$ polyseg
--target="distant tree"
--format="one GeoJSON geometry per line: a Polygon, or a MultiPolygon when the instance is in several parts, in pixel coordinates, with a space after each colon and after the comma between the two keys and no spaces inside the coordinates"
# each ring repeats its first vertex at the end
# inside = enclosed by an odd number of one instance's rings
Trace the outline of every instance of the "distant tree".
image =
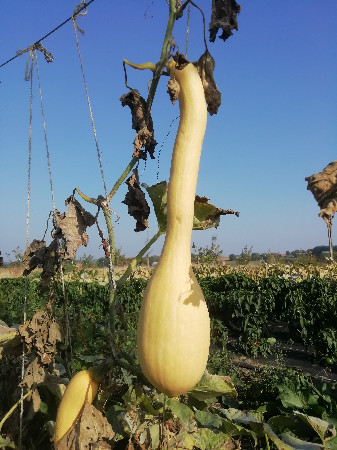
{"type": "Polygon", "coordinates": [[[222,250],[220,250],[220,246],[217,243],[217,238],[216,236],[212,236],[211,241],[211,247],[205,246],[207,247],[201,247],[197,249],[197,248],[194,242],[192,245],[192,247],[195,252],[196,258],[196,262],[202,264],[211,264],[216,262],[221,254],[222,254],[222,250]]]}
{"type": "Polygon", "coordinates": [[[251,260],[253,261],[257,261],[261,260],[261,254],[259,253],[252,253],[251,256],[251,260]]]}
{"type": "Polygon", "coordinates": [[[101,268],[106,267],[110,266],[109,265],[109,261],[106,257],[102,257],[96,260],[96,262],[97,266],[101,268]]]}
{"type": "Polygon", "coordinates": [[[248,262],[252,260],[252,245],[248,250],[248,246],[246,245],[242,250],[240,255],[237,260],[238,265],[239,264],[243,264],[244,265],[250,263],[248,262]]]}
{"type": "Polygon", "coordinates": [[[238,257],[238,256],[234,254],[230,254],[229,256],[229,260],[232,261],[236,261],[238,257]]]}
{"type": "Polygon", "coordinates": [[[87,255],[84,253],[83,257],[80,258],[80,262],[82,266],[83,269],[92,268],[96,266],[96,262],[94,261],[94,257],[91,255],[87,255]]]}
{"type": "Polygon", "coordinates": [[[7,256],[9,260],[10,266],[19,267],[22,265],[23,253],[23,252],[18,245],[16,248],[11,251],[11,253],[6,253],[6,257],[7,256]],[[14,259],[11,258],[15,257],[14,258],[14,259]],[[13,256],[10,255],[12,254],[13,256]]]}

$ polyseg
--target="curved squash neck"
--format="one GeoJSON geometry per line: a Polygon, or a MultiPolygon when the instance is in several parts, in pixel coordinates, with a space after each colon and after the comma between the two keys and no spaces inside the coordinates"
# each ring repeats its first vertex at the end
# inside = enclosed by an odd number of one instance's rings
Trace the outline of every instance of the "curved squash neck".
{"type": "Polygon", "coordinates": [[[174,258],[178,258],[179,263],[185,260],[189,268],[191,259],[190,244],[193,224],[195,195],[203,138],[205,133],[207,117],[206,103],[202,83],[196,68],[192,64],[188,64],[183,70],[176,70],[173,63],[169,68],[171,77],[176,79],[180,86],[179,100],[180,112],[180,121],[176,139],[174,145],[168,189],[167,220],[168,224],[166,237],[162,257],[169,256],[174,247],[174,258]]]}

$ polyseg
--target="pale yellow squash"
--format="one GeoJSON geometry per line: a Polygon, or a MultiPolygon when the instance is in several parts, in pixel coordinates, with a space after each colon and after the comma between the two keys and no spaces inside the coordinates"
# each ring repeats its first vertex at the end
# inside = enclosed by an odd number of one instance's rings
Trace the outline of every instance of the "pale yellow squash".
{"type": "Polygon", "coordinates": [[[75,374],[73,378],[70,381],[61,400],[57,413],[54,438],[54,447],[57,449],[59,442],[76,422],[82,411],[86,402],[91,404],[96,396],[99,384],[100,376],[98,375],[99,371],[96,367],[90,369],[81,371],[75,374]]]}
{"type": "Polygon", "coordinates": [[[168,66],[170,74],[180,85],[179,101],[180,111],[180,121],[173,151],[168,192],[167,219],[168,223],[164,246],[159,262],[144,294],[139,317],[137,335],[137,349],[139,362],[145,376],[157,389],[171,397],[185,393],[194,387],[201,377],[206,367],[209,352],[210,334],[210,320],[204,297],[191,268],[191,236],[193,223],[195,195],[200,158],[207,118],[207,108],[202,83],[196,68],[191,63],[181,70],[175,69],[175,64],[172,60],[168,66]]]}

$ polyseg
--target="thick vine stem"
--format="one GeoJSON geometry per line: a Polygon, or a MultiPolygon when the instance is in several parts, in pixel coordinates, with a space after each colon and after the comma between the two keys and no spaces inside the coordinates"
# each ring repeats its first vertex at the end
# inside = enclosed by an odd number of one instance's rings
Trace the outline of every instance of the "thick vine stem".
{"type": "Polygon", "coordinates": [[[2,427],[5,422],[15,410],[22,402],[24,400],[33,392],[33,389],[30,389],[23,397],[19,399],[5,415],[1,421],[0,424],[0,433],[2,428],[2,427]]]}
{"type": "Polygon", "coordinates": [[[124,284],[128,277],[129,277],[136,266],[141,259],[154,243],[163,233],[160,231],[158,231],[136,256],[132,260],[128,266],[124,273],[120,279],[116,281],[116,285],[118,286],[124,284]]]}
{"type": "Polygon", "coordinates": [[[147,112],[150,112],[154,97],[159,81],[161,75],[164,68],[169,57],[168,50],[171,42],[174,25],[176,18],[176,7],[175,0],[169,0],[169,16],[165,35],[159,62],[156,64],[154,74],[149,91],[147,102],[147,112]]]}
{"type": "Polygon", "coordinates": [[[107,199],[107,203],[111,203],[110,202],[112,198],[116,193],[121,185],[125,180],[128,175],[138,161],[140,159],[136,157],[133,157],[119,178],[113,187],[108,195],[107,199]]]}

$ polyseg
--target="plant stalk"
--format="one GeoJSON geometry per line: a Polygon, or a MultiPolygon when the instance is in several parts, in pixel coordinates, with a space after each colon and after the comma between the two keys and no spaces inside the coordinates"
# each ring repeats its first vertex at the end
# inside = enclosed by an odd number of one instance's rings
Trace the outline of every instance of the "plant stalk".
{"type": "Polygon", "coordinates": [[[120,279],[116,281],[117,286],[122,285],[127,279],[129,277],[136,266],[141,259],[149,249],[163,233],[160,231],[158,231],[137,255],[137,256],[133,258],[129,265],[120,279]]]}
{"type": "Polygon", "coordinates": [[[5,415],[1,421],[0,424],[0,433],[2,428],[2,427],[5,422],[15,410],[21,403],[24,399],[25,399],[31,394],[33,390],[31,388],[23,397],[19,399],[5,415]]]}

